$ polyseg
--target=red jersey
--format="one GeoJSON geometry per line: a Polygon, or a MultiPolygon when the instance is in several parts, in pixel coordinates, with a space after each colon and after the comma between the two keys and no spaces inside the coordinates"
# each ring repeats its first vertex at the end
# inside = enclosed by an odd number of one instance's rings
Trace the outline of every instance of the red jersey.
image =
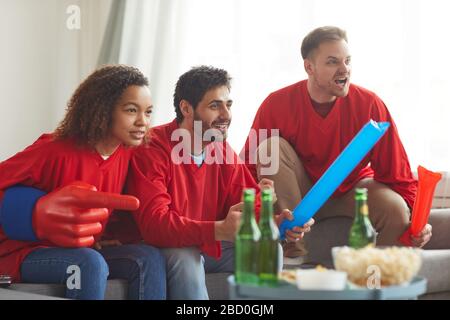
{"type": "MultiPolygon", "coordinates": [[[[0,163],[0,190],[19,184],[34,187],[49,192],[77,180],[85,182],[95,186],[98,191],[121,193],[127,174],[131,150],[121,146],[105,161],[95,150],[76,145],[71,139],[55,140],[51,134],[44,134],[33,144],[4,162],[0,163]]],[[[47,241],[39,241],[38,242],[9,240],[0,226],[0,274],[8,274],[17,282],[20,278],[20,266],[26,255],[36,248],[55,246],[47,241]]],[[[96,239],[101,236],[97,234],[96,239]]]]}
{"type": "MultiPolygon", "coordinates": [[[[206,147],[205,152],[215,157],[225,148],[230,152],[221,154],[228,159],[233,158],[233,163],[229,164],[224,160],[222,164],[207,160],[199,167],[192,161],[178,164],[171,160],[171,152],[180,142],[171,140],[172,132],[180,127],[175,121],[152,129],[151,140],[148,146],[140,146],[133,154],[127,184],[127,193],[136,196],[140,201],[140,207],[135,213],[135,218],[142,236],[147,243],[159,247],[180,247],[197,246],[205,253],[214,257],[220,257],[220,242],[215,241],[214,223],[225,218],[231,206],[240,202],[243,189],[248,187],[257,189],[257,200],[259,196],[259,187],[244,164],[238,163],[239,159],[227,143],[212,142],[206,147]]],[[[259,201],[255,206],[259,207],[259,201]]]]}
{"type": "MultiPolygon", "coordinates": [[[[372,92],[355,85],[351,84],[347,96],[337,98],[330,112],[324,117],[320,116],[314,109],[307,88],[307,79],[271,93],[261,105],[253,122],[252,129],[279,129],[280,136],[289,142],[299,156],[310,179],[313,184],[317,181],[359,131],[370,119],[389,122],[391,126],[382,138],[337,189],[333,196],[339,196],[353,188],[358,181],[367,177],[372,177],[377,181],[387,185],[403,197],[409,207],[412,208],[416,197],[417,183],[412,174],[408,158],[399,136],[395,123],[382,100],[372,92]]],[[[257,145],[261,142],[250,144],[248,137],[241,154],[254,177],[256,177],[256,165],[249,163],[250,155],[250,145],[257,145]]]]}

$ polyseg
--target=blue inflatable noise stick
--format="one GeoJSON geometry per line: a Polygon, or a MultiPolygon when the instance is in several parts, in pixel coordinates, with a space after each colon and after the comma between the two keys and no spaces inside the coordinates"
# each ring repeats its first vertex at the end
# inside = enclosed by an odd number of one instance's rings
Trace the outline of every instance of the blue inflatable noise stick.
{"type": "Polygon", "coordinates": [[[295,208],[293,212],[294,219],[292,221],[284,220],[280,227],[280,239],[284,240],[286,229],[291,229],[296,226],[303,226],[316,213],[367,154],[385,133],[390,126],[389,122],[377,122],[370,120],[358,133],[336,159],[295,208]]]}

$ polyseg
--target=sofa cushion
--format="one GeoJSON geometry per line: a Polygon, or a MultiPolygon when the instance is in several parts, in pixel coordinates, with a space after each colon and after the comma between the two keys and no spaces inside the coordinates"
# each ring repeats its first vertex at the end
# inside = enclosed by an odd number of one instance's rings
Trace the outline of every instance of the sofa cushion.
{"type": "Polygon", "coordinates": [[[438,183],[435,190],[433,197],[433,202],[432,207],[435,208],[450,208],[450,173],[448,172],[441,172],[442,176],[442,178],[438,183]]]}
{"type": "Polygon", "coordinates": [[[450,244],[448,241],[449,236],[448,234],[450,226],[449,227],[450,219],[450,208],[445,209],[432,209],[430,213],[429,222],[432,226],[432,236],[430,242],[423,249],[450,249],[450,244]]]}
{"type": "Polygon", "coordinates": [[[426,278],[428,280],[427,287],[427,293],[436,293],[441,292],[450,291],[450,250],[422,250],[422,266],[419,275],[426,278]]]}
{"type": "Polygon", "coordinates": [[[229,299],[229,291],[227,279],[232,273],[206,273],[206,283],[210,300],[225,300],[229,299]]]}
{"type": "Polygon", "coordinates": [[[60,297],[64,297],[65,291],[65,286],[60,284],[48,284],[26,283],[13,283],[8,289],[25,292],[37,294],[42,295],[60,297]]]}
{"type": "MultiPolygon", "coordinates": [[[[47,284],[25,283],[13,283],[8,289],[25,292],[48,296],[61,297],[65,297],[65,286],[61,284],[47,284]]],[[[118,279],[108,280],[105,298],[107,300],[121,300],[126,299],[127,295],[128,285],[126,280],[118,279]]]]}
{"type": "MultiPolygon", "coordinates": [[[[419,274],[428,279],[428,284],[427,293],[435,294],[436,297],[446,297],[450,291],[450,250],[427,250],[448,247],[438,235],[442,232],[448,232],[448,227],[441,222],[450,214],[450,209],[433,209],[430,216],[430,222],[433,226],[433,235],[432,240],[422,253],[423,257],[423,264],[419,274]]],[[[304,258],[305,263],[314,264],[318,263],[328,267],[333,267],[331,252],[332,246],[341,246],[347,244],[348,233],[353,220],[349,218],[340,218],[336,217],[323,220],[315,225],[305,236],[306,245],[309,252],[308,256],[304,258]]],[[[206,283],[210,299],[215,300],[219,300],[228,299],[229,292],[227,278],[231,273],[208,273],[206,276],[206,283]]],[[[22,283],[11,285],[10,289],[51,296],[64,297],[64,286],[55,284],[31,284],[22,283]]],[[[105,298],[113,300],[120,299],[126,299],[127,294],[127,284],[125,280],[114,279],[116,280],[109,280],[106,293],[105,298]]]]}
{"type": "MultiPolygon", "coordinates": [[[[433,209],[430,214],[430,222],[433,226],[433,234],[432,239],[422,252],[422,267],[418,274],[427,279],[427,293],[432,293],[450,291],[450,253],[449,244],[444,241],[445,232],[448,232],[448,225],[441,222],[445,219],[448,221],[448,209],[433,209]]],[[[330,218],[321,221],[314,226],[309,234],[305,235],[305,241],[307,249],[309,253],[305,260],[308,264],[321,264],[327,267],[333,267],[331,252],[331,247],[346,245],[349,230],[353,219],[345,218],[330,218]]]]}
{"type": "Polygon", "coordinates": [[[334,217],[332,218],[325,219],[317,223],[312,227],[310,232],[305,234],[305,244],[308,254],[304,260],[305,264],[320,264],[331,269],[333,265],[331,253],[331,248],[335,246],[342,246],[347,245],[349,231],[353,220],[345,217],[334,217]]]}
{"type": "Polygon", "coordinates": [[[11,290],[7,288],[0,288],[0,300],[65,300],[62,298],[60,298],[52,296],[43,295],[32,293],[15,290],[11,290]]]}
{"type": "MultiPolygon", "coordinates": [[[[45,296],[60,297],[64,297],[65,291],[65,286],[61,284],[47,284],[25,283],[15,283],[7,288],[11,290],[37,294],[45,296]]],[[[206,276],[206,282],[210,299],[213,300],[224,300],[228,299],[228,288],[227,277],[232,273],[208,273],[206,276]]],[[[127,281],[120,279],[107,280],[108,282],[105,297],[106,300],[122,300],[127,298],[127,281]]],[[[20,299],[18,294],[17,296],[12,293],[11,296],[20,299]]]]}

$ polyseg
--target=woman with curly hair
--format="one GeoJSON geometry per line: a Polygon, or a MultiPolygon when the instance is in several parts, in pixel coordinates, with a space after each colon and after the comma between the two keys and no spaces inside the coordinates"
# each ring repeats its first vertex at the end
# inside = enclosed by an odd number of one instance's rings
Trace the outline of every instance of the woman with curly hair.
{"type": "Polygon", "coordinates": [[[134,147],[146,142],[150,116],[153,107],[147,79],[137,68],[121,65],[109,65],[96,70],[81,83],[69,101],[65,117],[53,133],[43,135],[29,147],[0,164],[0,274],[9,274],[15,282],[44,283],[66,283],[66,297],[76,299],[103,299],[108,278],[128,279],[128,299],[165,299],[165,261],[158,249],[141,243],[122,245],[118,239],[103,241],[102,236],[113,209],[134,210],[140,205],[137,198],[120,194],[125,182],[130,158],[134,147]]]}

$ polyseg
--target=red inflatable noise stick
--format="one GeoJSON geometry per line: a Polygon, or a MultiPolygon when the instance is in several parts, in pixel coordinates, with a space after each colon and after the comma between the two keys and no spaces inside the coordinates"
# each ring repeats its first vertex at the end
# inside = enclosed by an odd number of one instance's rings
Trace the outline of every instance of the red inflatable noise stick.
{"type": "Polygon", "coordinates": [[[418,189],[416,199],[413,207],[411,225],[399,239],[405,246],[412,246],[411,236],[417,237],[426,225],[430,212],[435,188],[442,176],[442,174],[430,171],[419,165],[418,170],[418,189]]]}

